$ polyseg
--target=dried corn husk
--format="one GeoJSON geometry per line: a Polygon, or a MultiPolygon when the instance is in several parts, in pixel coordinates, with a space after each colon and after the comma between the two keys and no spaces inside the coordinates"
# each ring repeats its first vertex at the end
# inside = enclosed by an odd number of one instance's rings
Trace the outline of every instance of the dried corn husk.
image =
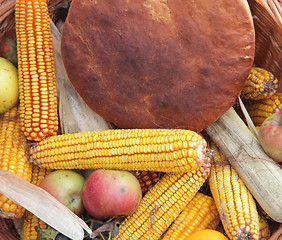
{"type": "Polygon", "coordinates": [[[17,175],[6,171],[0,170],[0,193],[3,194],[16,203],[22,206],[29,211],[44,221],[49,225],[62,233],[68,237],[74,240],[82,240],[84,237],[84,228],[89,234],[93,233],[86,223],[64,205],[58,201],[51,195],[43,189],[30,183],[17,175]]]}
{"type": "Polygon", "coordinates": [[[254,134],[253,135],[232,107],[226,113],[215,122],[205,129],[208,134],[211,138],[222,151],[238,174],[244,182],[249,190],[265,212],[273,219],[278,222],[282,223],[282,190],[281,186],[282,180],[282,170],[279,165],[264,152],[254,134]]]}

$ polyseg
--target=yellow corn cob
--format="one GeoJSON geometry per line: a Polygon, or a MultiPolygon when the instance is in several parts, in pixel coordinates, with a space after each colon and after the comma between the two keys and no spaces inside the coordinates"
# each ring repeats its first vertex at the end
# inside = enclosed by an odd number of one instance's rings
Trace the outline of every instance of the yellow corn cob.
{"type": "Polygon", "coordinates": [[[209,196],[202,193],[198,192],[184,209],[174,222],[169,228],[167,232],[163,236],[162,240],[184,240],[193,233],[201,230],[208,229],[216,229],[216,228],[220,221],[219,213],[218,212],[213,198],[209,196]]]}
{"type": "Polygon", "coordinates": [[[55,135],[58,129],[57,102],[56,82],[55,75],[51,33],[50,28],[49,18],[46,0],[16,0],[15,15],[17,43],[18,65],[19,87],[20,113],[21,125],[24,133],[29,140],[39,141],[46,136],[55,135]]]}
{"type": "Polygon", "coordinates": [[[210,165],[210,154],[207,155],[205,163],[200,169],[184,173],[166,173],[145,195],[136,211],[131,215],[130,215],[123,221],[119,227],[119,234],[114,238],[115,240],[126,239],[126,240],[131,239],[138,240],[143,239],[158,240],[169,226],[177,217],[187,204],[188,204],[198,191],[205,181],[209,173],[210,165]]]}
{"type": "Polygon", "coordinates": [[[228,161],[219,149],[212,142],[211,149],[215,151],[214,159],[212,163],[211,171],[208,183],[220,215],[221,220],[226,233],[231,240],[258,239],[259,235],[259,219],[255,201],[243,182],[229,163],[228,161]]]}
{"type": "Polygon", "coordinates": [[[247,79],[241,92],[244,98],[252,100],[258,100],[270,98],[272,95],[276,93],[278,86],[278,79],[270,72],[264,69],[256,67],[252,67],[251,71],[247,79]]]}
{"type": "Polygon", "coordinates": [[[282,93],[275,93],[271,98],[258,101],[252,101],[246,104],[246,107],[251,118],[255,126],[260,126],[266,118],[273,114],[277,112],[282,111],[282,93]]]}
{"type": "MultiPolygon", "coordinates": [[[[38,226],[42,229],[46,229],[51,228],[45,222],[40,219],[30,212],[26,210],[24,217],[23,233],[23,237],[22,240],[36,240],[37,238],[37,231],[36,231],[35,227],[38,226]]],[[[52,170],[48,170],[34,166],[33,169],[32,174],[32,178],[31,183],[37,185],[37,187],[41,183],[45,176],[49,174],[52,170]]]]}
{"type": "MultiPolygon", "coordinates": [[[[17,106],[1,115],[0,116],[0,169],[6,171],[14,173],[28,181],[31,181],[32,167],[28,160],[26,153],[27,144],[26,139],[20,128],[20,125],[18,112],[18,108],[17,106]]],[[[4,195],[0,194],[0,216],[7,218],[19,218],[24,214],[25,209],[13,202],[4,195]]]]}
{"type": "Polygon", "coordinates": [[[189,130],[171,129],[117,129],[115,130],[107,130],[88,132],[82,132],[71,134],[66,134],[49,137],[36,144],[30,151],[30,160],[41,167],[55,169],[112,169],[135,170],[140,170],[164,172],[186,172],[197,168],[202,165],[205,157],[206,149],[206,141],[198,134],[189,130]]]}
{"type": "Polygon", "coordinates": [[[160,179],[160,178],[165,174],[160,172],[146,171],[132,171],[133,175],[137,178],[141,187],[142,193],[143,195],[147,193],[149,189],[155,185],[160,179]]]}
{"type": "Polygon", "coordinates": [[[270,228],[266,218],[264,217],[262,213],[259,213],[259,240],[268,240],[270,236],[271,232],[270,233],[270,228]]]}

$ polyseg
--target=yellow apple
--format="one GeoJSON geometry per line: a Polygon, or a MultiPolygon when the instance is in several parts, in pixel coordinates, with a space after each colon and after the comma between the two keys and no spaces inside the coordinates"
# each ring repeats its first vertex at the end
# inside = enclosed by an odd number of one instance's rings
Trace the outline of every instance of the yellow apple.
{"type": "Polygon", "coordinates": [[[39,186],[44,189],[48,192],[55,198],[67,207],[76,214],[79,215],[83,214],[84,209],[83,205],[82,198],[83,187],[85,182],[85,178],[77,172],[70,170],[56,170],[47,175],[43,180],[39,186]]]}
{"type": "Polygon", "coordinates": [[[17,72],[17,68],[9,61],[4,58],[0,57],[0,114],[1,114],[7,111],[16,105],[18,101],[19,95],[19,85],[17,72]]]}

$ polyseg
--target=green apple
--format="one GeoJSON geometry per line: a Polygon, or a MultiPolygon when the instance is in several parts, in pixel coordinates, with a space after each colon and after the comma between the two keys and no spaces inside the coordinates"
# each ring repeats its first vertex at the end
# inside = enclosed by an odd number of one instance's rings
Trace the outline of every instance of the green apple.
{"type": "Polygon", "coordinates": [[[85,179],[83,176],[78,173],[71,170],[56,170],[47,175],[43,180],[39,186],[44,189],[48,192],[59,201],[67,207],[77,215],[81,215],[84,210],[82,199],[83,187],[84,187],[85,179]]]}
{"type": "Polygon", "coordinates": [[[17,72],[17,68],[9,61],[4,58],[0,57],[0,114],[1,114],[7,111],[16,105],[18,101],[19,95],[19,84],[17,72]]]}

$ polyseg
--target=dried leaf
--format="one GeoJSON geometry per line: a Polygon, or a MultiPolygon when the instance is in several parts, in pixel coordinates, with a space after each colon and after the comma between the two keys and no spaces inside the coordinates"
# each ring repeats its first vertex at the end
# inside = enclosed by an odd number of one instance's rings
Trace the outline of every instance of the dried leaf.
{"type": "Polygon", "coordinates": [[[104,232],[113,232],[117,230],[118,229],[117,225],[121,224],[120,223],[124,218],[125,217],[121,216],[115,219],[104,223],[99,227],[95,230],[94,230],[90,236],[90,237],[94,238],[98,236],[100,234],[104,232]]]}
{"type": "Polygon", "coordinates": [[[58,234],[58,230],[57,232],[56,230],[52,228],[48,229],[41,229],[40,226],[35,226],[35,229],[37,233],[37,237],[36,240],[46,240],[55,239],[57,234],[58,234]]]}
{"type": "Polygon", "coordinates": [[[206,128],[205,130],[211,138],[224,154],[259,204],[268,215],[277,222],[282,222],[282,190],[281,186],[282,178],[282,170],[280,166],[264,152],[257,139],[250,131],[243,121],[232,107],[215,122],[206,128]]]}
{"type": "Polygon", "coordinates": [[[257,139],[258,134],[257,129],[256,129],[254,124],[244,104],[239,95],[238,97],[239,103],[242,111],[246,119],[247,123],[248,126],[250,130],[256,137],[257,139]]]}
{"type": "Polygon", "coordinates": [[[50,226],[62,233],[68,237],[74,240],[82,240],[84,236],[84,228],[90,235],[92,231],[85,222],[76,215],[70,210],[58,201],[51,195],[43,189],[30,183],[17,175],[6,171],[0,170],[0,193],[6,196],[13,201],[18,204],[22,206],[29,211],[45,222],[50,226]]]}

